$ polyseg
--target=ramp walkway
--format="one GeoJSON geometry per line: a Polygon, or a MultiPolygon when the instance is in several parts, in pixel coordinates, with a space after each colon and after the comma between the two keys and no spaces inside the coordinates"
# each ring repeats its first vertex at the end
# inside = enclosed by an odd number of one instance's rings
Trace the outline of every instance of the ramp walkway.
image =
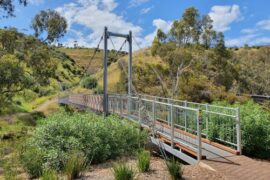
{"type": "MultiPolygon", "coordinates": [[[[152,132],[151,141],[161,147],[166,151],[186,162],[190,164],[195,164],[202,160],[208,160],[220,158],[224,158],[236,156],[241,154],[241,147],[240,126],[239,109],[227,107],[195,103],[145,95],[133,96],[114,94],[108,94],[109,112],[112,114],[117,114],[132,121],[149,130],[152,132]]],[[[65,97],[59,98],[59,103],[64,104],[72,104],[80,107],[84,107],[93,111],[103,112],[103,95],[74,94],[65,97]]]]}

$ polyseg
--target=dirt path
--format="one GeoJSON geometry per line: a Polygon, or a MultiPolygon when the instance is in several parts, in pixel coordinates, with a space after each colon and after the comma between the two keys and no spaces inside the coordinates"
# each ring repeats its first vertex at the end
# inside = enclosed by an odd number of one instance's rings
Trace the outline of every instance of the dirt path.
{"type": "MultiPolygon", "coordinates": [[[[158,157],[152,157],[151,160],[150,171],[145,173],[139,173],[137,168],[136,165],[136,160],[134,159],[125,159],[124,161],[136,172],[135,179],[138,180],[171,180],[169,173],[165,164],[164,160],[158,157]]],[[[183,178],[187,180],[211,180],[209,179],[221,180],[225,179],[222,175],[214,170],[209,169],[199,165],[192,166],[190,165],[183,165],[183,178]]],[[[114,180],[114,178],[112,168],[114,162],[115,164],[115,161],[111,161],[109,162],[92,166],[90,171],[86,172],[82,178],[80,179],[85,180],[91,179],[106,180],[114,180]]]]}
{"type": "Polygon", "coordinates": [[[43,103],[36,108],[31,111],[31,112],[21,113],[17,113],[4,115],[0,116],[0,120],[2,120],[6,121],[10,123],[15,122],[18,117],[23,116],[32,112],[44,112],[47,108],[53,104],[56,104],[57,102],[57,98],[52,98],[54,99],[51,99],[43,103]]]}

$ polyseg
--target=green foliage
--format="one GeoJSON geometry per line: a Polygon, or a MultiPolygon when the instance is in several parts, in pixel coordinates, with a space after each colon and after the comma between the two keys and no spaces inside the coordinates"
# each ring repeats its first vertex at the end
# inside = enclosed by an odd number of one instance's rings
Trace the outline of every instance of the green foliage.
{"type": "Polygon", "coordinates": [[[128,122],[124,120],[120,120],[118,117],[112,116],[105,119],[101,116],[98,116],[93,113],[57,113],[51,116],[50,116],[38,126],[33,136],[29,141],[29,149],[32,145],[36,149],[40,150],[44,153],[42,157],[42,164],[48,168],[59,170],[64,170],[65,164],[68,160],[71,153],[77,151],[82,152],[85,156],[87,160],[87,164],[92,163],[100,163],[127,153],[131,153],[135,151],[145,143],[147,135],[146,132],[140,132],[140,129],[132,125],[128,122]]]}
{"type": "Polygon", "coordinates": [[[59,179],[56,171],[54,170],[52,170],[48,169],[50,170],[45,170],[42,174],[41,179],[44,180],[58,180],[59,179]]]}
{"type": "Polygon", "coordinates": [[[115,180],[133,180],[135,175],[135,174],[132,168],[127,165],[123,163],[118,163],[120,164],[115,164],[113,167],[113,172],[115,180]]]}
{"type": "MultiPolygon", "coordinates": [[[[6,18],[12,16],[14,16],[14,12],[15,10],[14,5],[14,1],[12,0],[3,0],[5,1],[0,1],[0,5],[1,13],[4,12],[5,14],[1,15],[6,18]]],[[[19,4],[21,4],[25,6],[27,5],[28,1],[26,0],[18,0],[19,4]]]]}
{"type": "Polygon", "coordinates": [[[261,106],[251,101],[247,103],[240,106],[241,120],[242,139],[243,151],[244,154],[261,158],[270,158],[270,112],[266,110],[264,110],[261,106]]]}
{"type": "Polygon", "coordinates": [[[150,167],[150,160],[151,156],[149,151],[147,151],[143,150],[143,151],[138,152],[137,157],[137,165],[140,172],[145,172],[149,171],[150,167]]]}
{"type": "Polygon", "coordinates": [[[35,32],[35,36],[37,37],[43,34],[45,30],[47,33],[47,37],[43,40],[46,41],[49,43],[51,43],[57,40],[62,37],[63,37],[66,32],[67,26],[67,22],[65,18],[60,15],[57,11],[51,10],[43,11],[42,9],[35,17],[32,22],[32,26],[35,32]]]}
{"type": "Polygon", "coordinates": [[[34,99],[40,96],[47,96],[53,94],[59,90],[59,84],[56,82],[61,82],[61,84],[65,84],[69,87],[75,85],[79,80],[77,76],[80,69],[74,62],[75,61],[62,53],[57,51],[36,39],[36,38],[19,33],[16,29],[0,29],[0,109],[0,113],[17,111],[17,109],[26,109],[23,104],[31,102],[34,99]],[[26,96],[34,92],[35,98],[26,96]],[[64,68],[65,64],[69,68],[64,68]],[[27,95],[22,93],[27,92],[27,95]]]}
{"type": "Polygon", "coordinates": [[[30,174],[32,178],[40,177],[42,175],[43,169],[44,154],[41,149],[39,149],[35,147],[26,146],[22,151],[21,155],[20,156],[21,161],[26,171],[30,174]]]}
{"type": "Polygon", "coordinates": [[[180,163],[174,159],[167,161],[166,162],[167,167],[172,179],[174,180],[178,180],[182,179],[182,168],[180,163]]]}
{"type": "Polygon", "coordinates": [[[55,75],[55,71],[57,67],[57,63],[56,63],[55,59],[51,58],[48,49],[43,47],[39,47],[34,50],[33,51],[30,57],[29,64],[33,69],[33,74],[36,78],[40,84],[49,84],[49,81],[48,81],[50,77],[54,77],[55,75]],[[41,67],[46,67],[44,68],[39,68],[41,67]]]}
{"type": "MultiPolygon", "coordinates": [[[[266,110],[261,106],[251,101],[243,104],[235,104],[234,106],[240,107],[240,116],[242,136],[241,135],[242,141],[242,148],[245,155],[251,156],[259,158],[270,158],[270,125],[269,127],[270,121],[270,112],[266,110]]],[[[223,129],[226,127],[230,127],[232,126],[228,120],[222,119],[217,116],[215,117],[211,117],[211,121],[209,122],[209,126],[210,138],[214,139],[215,137],[222,138],[225,136],[223,129]]],[[[232,137],[235,132],[233,131],[227,131],[226,137],[232,137]]],[[[217,103],[222,105],[231,106],[227,103],[217,103]]],[[[236,137],[236,135],[233,136],[236,137]]]]}
{"type": "Polygon", "coordinates": [[[81,172],[85,170],[86,166],[87,159],[86,159],[82,153],[78,152],[74,152],[70,154],[68,159],[65,165],[64,170],[68,180],[72,180],[79,177],[81,174],[81,172]]]}
{"type": "Polygon", "coordinates": [[[155,56],[157,53],[158,48],[160,45],[159,41],[157,37],[155,37],[152,43],[151,50],[152,56],[155,56]]]}
{"type": "Polygon", "coordinates": [[[94,94],[102,94],[103,92],[103,88],[101,86],[97,86],[94,90],[94,94]]]}
{"type": "Polygon", "coordinates": [[[45,118],[45,117],[44,113],[40,112],[31,112],[33,113],[26,114],[19,117],[19,120],[23,122],[25,125],[30,126],[35,126],[37,122],[37,120],[42,119],[40,118],[45,118]]]}
{"type": "Polygon", "coordinates": [[[25,72],[24,71],[25,67],[23,63],[20,63],[18,59],[13,55],[3,55],[5,56],[0,57],[0,93],[2,98],[12,96],[17,92],[21,91],[28,83],[25,72]]]}
{"type": "Polygon", "coordinates": [[[89,76],[91,77],[86,77],[82,79],[81,84],[82,87],[85,88],[89,89],[93,89],[97,87],[97,79],[93,77],[89,76]]]}

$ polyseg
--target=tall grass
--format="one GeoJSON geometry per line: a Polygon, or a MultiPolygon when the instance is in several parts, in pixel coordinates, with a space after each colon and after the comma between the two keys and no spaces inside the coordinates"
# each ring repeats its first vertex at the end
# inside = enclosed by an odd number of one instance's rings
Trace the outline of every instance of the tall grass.
{"type": "Polygon", "coordinates": [[[56,171],[54,170],[45,170],[42,175],[41,178],[43,180],[58,180],[59,179],[56,171]]]}
{"type": "Polygon", "coordinates": [[[151,159],[150,152],[148,151],[144,151],[146,150],[138,152],[137,157],[137,166],[140,172],[145,172],[149,171],[150,167],[150,157],[151,159]]]}
{"type": "Polygon", "coordinates": [[[69,158],[66,163],[65,168],[65,174],[67,175],[67,179],[70,180],[72,180],[78,177],[80,177],[81,173],[85,170],[87,165],[86,164],[87,161],[83,154],[78,152],[73,152],[69,157],[69,158]]]}
{"type": "Polygon", "coordinates": [[[182,179],[182,168],[180,163],[174,159],[167,161],[166,164],[169,172],[172,179],[173,180],[178,180],[182,179]]]}
{"type": "Polygon", "coordinates": [[[113,167],[113,172],[115,180],[133,180],[135,175],[135,174],[132,168],[123,163],[118,163],[120,164],[115,164],[113,167]]]}

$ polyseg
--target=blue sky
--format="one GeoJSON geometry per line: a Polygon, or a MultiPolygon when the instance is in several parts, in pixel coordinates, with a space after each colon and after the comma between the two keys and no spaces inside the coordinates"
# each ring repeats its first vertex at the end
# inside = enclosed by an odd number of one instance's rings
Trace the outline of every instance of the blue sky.
{"type": "MultiPolygon", "coordinates": [[[[173,20],[180,18],[184,10],[188,7],[193,6],[200,10],[200,14],[209,14],[214,21],[214,28],[218,31],[224,32],[227,46],[241,46],[245,44],[254,45],[270,45],[270,16],[269,11],[270,1],[262,0],[170,0],[72,0],[29,0],[30,3],[28,7],[16,6],[16,17],[7,19],[0,19],[0,28],[13,26],[18,28],[21,31],[29,34],[33,33],[30,27],[32,18],[42,9],[55,9],[67,18],[69,24],[68,31],[65,37],[61,39],[61,42],[66,45],[72,46],[75,39],[82,46],[92,47],[96,45],[105,25],[112,31],[124,33],[132,30],[135,35],[137,40],[142,47],[150,46],[157,28],[161,28],[164,32],[168,31],[173,20]]],[[[116,46],[120,46],[122,39],[114,39],[116,46]]]]}

